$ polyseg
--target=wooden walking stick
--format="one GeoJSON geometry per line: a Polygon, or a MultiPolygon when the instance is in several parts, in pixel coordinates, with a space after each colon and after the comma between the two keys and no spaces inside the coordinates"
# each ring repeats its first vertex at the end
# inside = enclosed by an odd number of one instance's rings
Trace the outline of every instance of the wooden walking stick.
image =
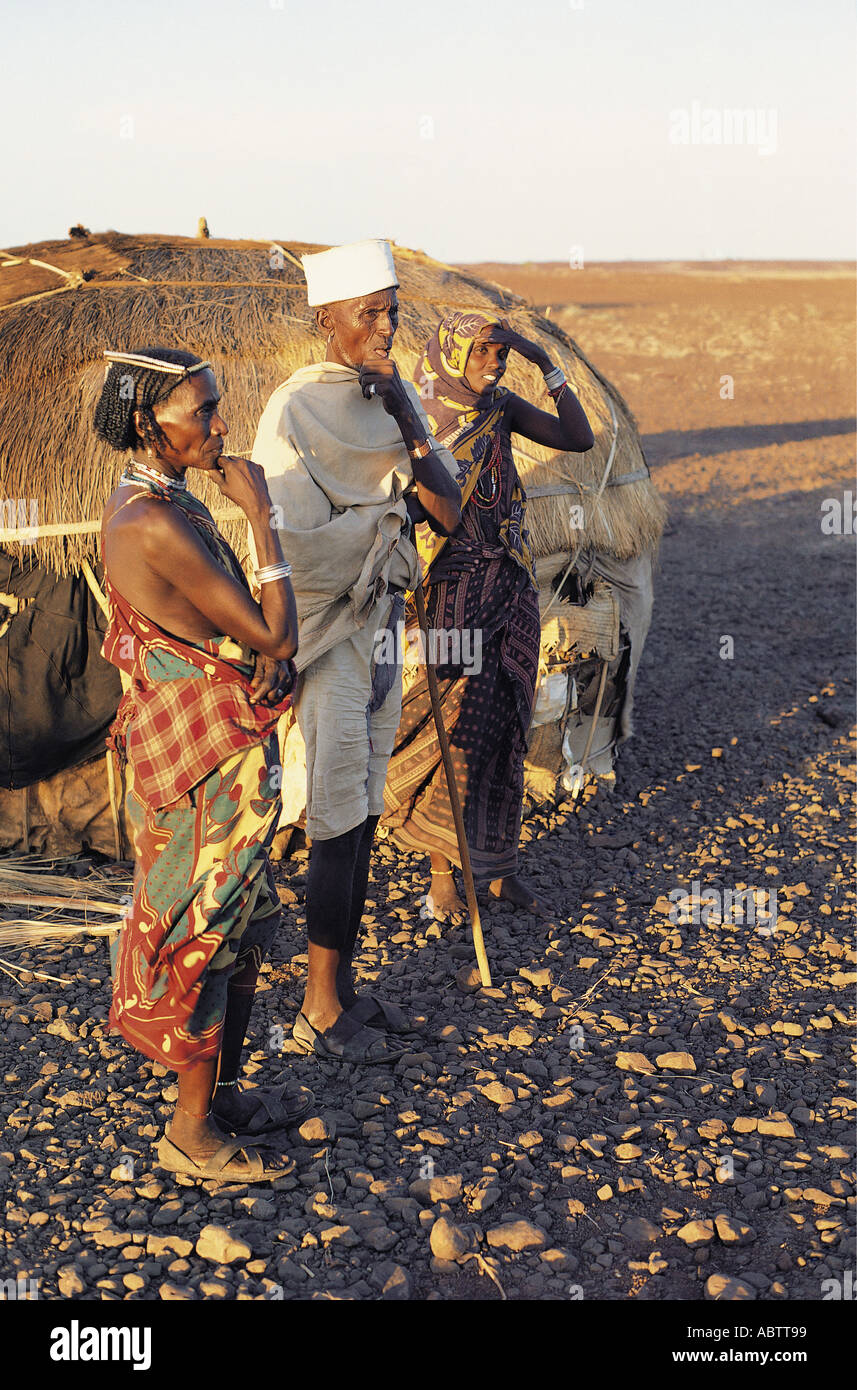
{"type": "Polygon", "coordinates": [[[414,589],[414,595],[418,620],[423,637],[428,685],[432,709],[454,822],[465,887],[465,892],[477,962],[483,987],[490,987],[492,982],[489,964],[485,947],[464,824],[462,808],[455,779],[449,742],[445,728],[436,673],[430,657],[427,615],[421,586],[414,589]]]}

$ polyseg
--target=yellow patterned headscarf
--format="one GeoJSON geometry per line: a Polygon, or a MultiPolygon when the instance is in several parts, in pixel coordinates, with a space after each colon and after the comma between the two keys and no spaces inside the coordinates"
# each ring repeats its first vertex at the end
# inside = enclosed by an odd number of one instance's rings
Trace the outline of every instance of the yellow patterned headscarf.
{"type": "MultiPolygon", "coordinates": [[[[459,463],[457,480],[462,490],[462,507],[466,505],[492,449],[496,427],[503,413],[509,393],[505,387],[493,387],[482,393],[474,392],[465,379],[467,363],[474,342],[487,327],[501,326],[501,319],[478,312],[453,312],[446,316],[427,345],[415,379],[429,423],[438,442],[447,447],[459,463]]],[[[500,523],[500,538],[514,559],[534,577],[534,564],[524,523],[525,494],[519,483],[513,490],[511,515],[500,523]]],[[[445,540],[423,525],[417,529],[417,547],[425,572],[441,551],[445,540]]]]}

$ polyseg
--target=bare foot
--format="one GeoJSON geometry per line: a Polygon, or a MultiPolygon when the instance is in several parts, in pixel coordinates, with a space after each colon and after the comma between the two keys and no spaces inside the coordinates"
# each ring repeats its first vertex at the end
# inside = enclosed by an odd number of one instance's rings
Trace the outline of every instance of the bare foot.
{"type": "Polygon", "coordinates": [[[336,1007],[326,1004],[320,1008],[312,1009],[305,1000],[301,1007],[301,1012],[314,1030],[319,1033],[323,1033],[334,1024],[344,1011],[338,1002],[336,1007]]]}
{"type": "Polygon", "coordinates": [[[543,915],[544,911],[541,904],[532,891],[516,876],[508,876],[504,878],[492,881],[489,886],[490,895],[496,899],[509,902],[532,913],[543,915]]]}
{"type": "Polygon", "coordinates": [[[226,1141],[226,1136],[222,1133],[209,1121],[201,1121],[195,1118],[186,1117],[182,1112],[175,1110],[165,1133],[174,1145],[196,1162],[203,1163],[217,1153],[226,1141]]]}
{"type": "Polygon", "coordinates": [[[466,914],[466,906],[458,896],[453,876],[449,874],[432,874],[430,892],[434,918],[441,920],[447,920],[459,916],[463,918],[466,914]]]}

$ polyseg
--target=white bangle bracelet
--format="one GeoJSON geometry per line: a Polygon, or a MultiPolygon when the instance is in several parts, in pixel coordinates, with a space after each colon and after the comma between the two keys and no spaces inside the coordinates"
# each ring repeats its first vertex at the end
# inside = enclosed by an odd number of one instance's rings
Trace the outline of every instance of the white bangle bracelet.
{"type": "Polygon", "coordinates": [[[289,577],[292,572],[292,566],[287,562],[280,562],[255,570],[254,575],[256,581],[260,586],[265,583],[274,582],[280,579],[289,577]]]}
{"type": "Polygon", "coordinates": [[[546,388],[550,391],[558,389],[561,385],[566,384],[566,378],[562,367],[552,367],[550,370],[544,373],[544,380],[546,388]]]}

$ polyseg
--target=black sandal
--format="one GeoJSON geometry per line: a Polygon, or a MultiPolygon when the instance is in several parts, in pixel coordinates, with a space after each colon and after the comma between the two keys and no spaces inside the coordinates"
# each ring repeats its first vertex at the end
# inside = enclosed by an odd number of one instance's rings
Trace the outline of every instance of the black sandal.
{"type": "Polygon", "coordinates": [[[291,1035],[304,1052],[313,1054],[323,1059],[344,1063],[354,1063],[368,1065],[393,1063],[408,1050],[405,1046],[393,1043],[381,1032],[363,1025],[344,1010],[334,1024],[322,1032],[315,1030],[303,1013],[299,1013],[291,1035]]]}
{"type": "Polygon", "coordinates": [[[256,1102],[256,1108],[247,1122],[242,1125],[233,1122],[230,1118],[213,1107],[212,1114],[219,1127],[230,1134],[255,1137],[277,1132],[295,1125],[308,1113],[314,1103],[315,1097],[309,1088],[286,1083],[272,1086],[258,1087],[245,1091],[239,1090],[239,1094],[247,1097],[256,1102]]]}
{"type": "Polygon", "coordinates": [[[399,1035],[411,1034],[417,1031],[416,1026],[410,1021],[402,1010],[393,1004],[368,992],[359,996],[347,1010],[348,1014],[359,1023],[384,1032],[399,1035]]]}

